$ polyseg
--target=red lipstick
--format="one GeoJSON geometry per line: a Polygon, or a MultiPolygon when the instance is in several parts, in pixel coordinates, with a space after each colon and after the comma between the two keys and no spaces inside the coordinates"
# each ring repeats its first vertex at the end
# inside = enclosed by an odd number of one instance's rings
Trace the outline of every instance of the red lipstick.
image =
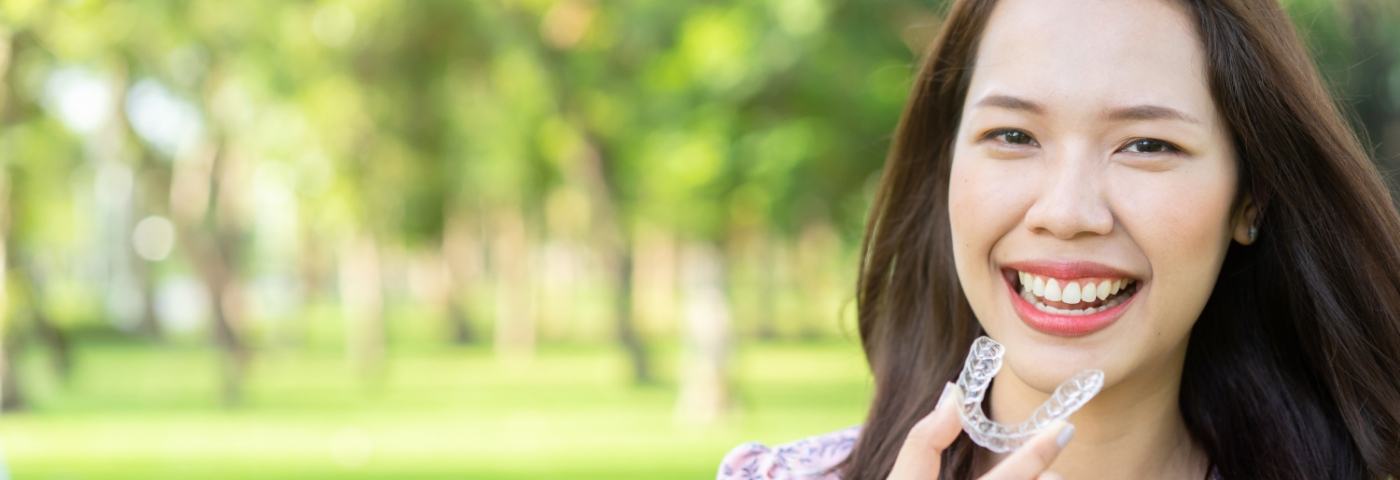
{"type": "MultiPolygon", "coordinates": [[[[1141,280],[1129,296],[1116,305],[1094,313],[1079,315],[1066,315],[1042,310],[1022,296],[1018,289],[1015,271],[1004,276],[1010,300],[1019,318],[1031,328],[1046,334],[1064,337],[1076,337],[1088,335],[1106,328],[1116,322],[1132,304],[1143,287],[1141,280]]],[[[1134,276],[1120,269],[1092,262],[1070,261],[1029,261],[1006,264],[1005,267],[1030,274],[1062,280],[1072,280],[1086,278],[1113,278],[1134,279],[1134,276]]]]}

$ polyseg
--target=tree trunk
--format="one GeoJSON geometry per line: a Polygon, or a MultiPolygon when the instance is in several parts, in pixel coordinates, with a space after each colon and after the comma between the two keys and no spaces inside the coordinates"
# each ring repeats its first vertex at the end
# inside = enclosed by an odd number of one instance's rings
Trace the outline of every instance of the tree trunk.
{"type": "Polygon", "coordinates": [[[615,263],[615,274],[618,280],[615,296],[616,320],[617,337],[630,361],[634,382],[640,384],[651,383],[653,379],[645,345],[638,333],[633,319],[634,279],[633,253],[629,247],[619,252],[620,257],[615,263]]]}
{"type": "MultiPolygon", "coordinates": [[[[613,284],[618,296],[614,301],[616,311],[614,316],[618,342],[627,354],[634,374],[636,383],[651,382],[649,362],[644,340],[637,332],[634,324],[633,307],[633,271],[631,267],[633,251],[630,244],[631,230],[618,207],[620,197],[619,176],[612,154],[613,148],[588,127],[588,122],[575,119],[573,122],[584,136],[582,146],[566,159],[590,198],[590,206],[597,220],[595,239],[600,245],[606,263],[611,266],[613,284]]],[[[581,115],[584,110],[572,86],[562,81],[552,88],[564,117],[573,119],[581,115]]],[[[559,51],[547,47],[540,50],[547,60],[547,65],[566,65],[565,59],[559,51]]],[[[525,18],[517,15],[513,20],[525,23],[525,18]]],[[[549,78],[562,79],[563,75],[553,73],[549,78]]]]}
{"type": "Polygon", "coordinates": [[[530,268],[532,254],[525,223],[520,212],[514,209],[504,209],[495,219],[496,227],[492,241],[491,256],[496,279],[495,348],[498,356],[507,361],[518,362],[527,361],[533,357],[536,338],[536,324],[530,268]]]}
{"type": "Polygon", "coordinates": [[[372,382],[377,381],[383,371],[385,336],[381,255],[378,244],[370,234],[362,232],[357,234],[340,250],[339,283],[345,328],[347,359],[352,368],[363,378],[372,382]]]}
{"type": "Polygon", "coordinates": [[[604,261],[610,268],[615,291],[614,316],[616,339],[626,354],[632,368],[634,384],[647,384],[653,381],[650,365],[650,359],[644,340],[637,330],[634,318],[634,279],[632,233],[620,215],[617,203],[618,194],[612,166],[609,162],[610,150],[590,135],[573,158],[576,173],[582,180],[590,199],[590,204],[598,223],[595,236],[604,261]]]}
{"type": "MultiPolygon", "coordinates": [[[[13,245],[10,235],[11,214],[10,205],[11,192],[7,167],[0,167],[0,411],[7,411],[19,409],[24,405],[16,375],[15,362],[17,345],[15,329],[9,317],[9,308],[7,295],[8,259],[13,256],[10,251],[13,245]]],[[[9,68],[16,49],[12,49],[12,37],[8,35],[0,35],[0,77],[0,85],[9,87],[0,91],[0,116],[5,124],[11,123],[17,116],[16,109],[8,95],[10,89],[15,88],[13,69],[9,68]]]]}
{"type": "Polygon", "coordinates": [[[20,344],[17,333],[13,327],[7,325],[0,337],[0,412],[23,410],[27,406],[20,384],[16,367],[18,358],[20,354],[20,344]]]}
{"type": "Polygon", "coordinates": [[[221,391],[221,398],[224,405],[230,407],[241,405],[243,398],[243,387],[250,356],[248,348],[239,332],[238,326],[241,322],[241,291],[225,276],[221,276],[207,285],[213,305],[214,325],[214,341],[224,353],[220,361],[222,374],[221,391]]]}
{"type": "Polygon", "coordinates": [[[135,268],[139,288],[141,292],[143,307],[137,328],[140,334],[152,340],[159,340],[163,338],[163,332],[159,322],[156,305],[156,278],[151,266],[142,259],[138,259],[135,268]]]}
{"type": "Polygon", "coordinates": [[[777,320],[779,314],[777,301],[781,293],[778,276],[778,270],[775,266],[777,258],[774,254],[774,244],[781,240],[766,231],[758,241],[758,246],[761,250],[759,256],[754,259],[759,265],[758,289],[760,294],[757,318],[757,335],[760,340],[771,341],[778,337],[777,320]]]}
{"type": "Polygon", "coordinates": [[[635,233],[631,242],[634,259],[632,289],[634,323],[640,326],[646,326],[648,331],[653,334],[669,336],[679,336],[678,329],[680,313],[678,295],[679,263],[676,242],[671,232],[655,228],[639,227],[635,233]]]}
{"type": "Polygon", "coordinates": [[[0,411],[11,411],[23,409],[24,403],[17,377],[16,365],[18,342],[16,329],[10,320],[6,281],[8,269],[7,259],[12,256],[9,251],[13,243],[9,241],[9,201],[10,193],[7,170],[0,168],[0,411]]]}
{"type": "Polygon", "coordinates": [[[473,327],[469,311],[460,296],[464,290],[469,291],[475,286],[480,275],[481,252],[480,243],[472,233],[463,214],[450,210],[443,234],[441,249],[441,257],[447,269],[445,299],[447,310],[445,318],[451,342],[457,345],[465,345],[478,342],[478,335],[473,327]]]}
{"type": "Polygon", "coordinates": [[[731,262],[729,273],[735,283],[732,301],[735,313],[736,330],[742,335],[751,334],[763,342],[777,338],[776,315],[777,283],[776,260],[773,254],[775,250],[772,245],[778,241],[765,229],[756,225],[732,226],[726,243],[728,250],[726,256],[731,262]]]}
{"type": "Polygon", "coordinates": [[[684,356],[680,392],[675,412],[677,419],[685,423],[710,424],[720,419],[730,408],[729,360],[732,347],[730,328],[730,309],[725,286],[726,279],[722,257],[711,244],[693,243],[684,248],[682,265],[684,314],[683,342],[684,356]]]}
{"type": "Polygon", "coordinates": [[[835,288],[835,281],[832,277],[831,260],[839,255],[839,237],[835,229],[830,223],[823,220],[816,220],[810,222],[801,229],[795,257],[796,263],[794,270],[797,274],[797,285],[800,297],[808,299],[802,303],[799,318],[799,337],[809,340],[819,337],[823,331],[823,326],[833,326],[839,316],[840,301],[835,288]]]}
{"type": "Polygon", "coordinates": [[[429,250],[417,257],[413,267],[413,278],[422,299],[431,310],[431,315],[439,319],[451,344],[460,345],[470,342],[472,333],[464,315],[455,299],[454,293],[457,289],[448,255],[445,234],[436,251],[429,250]]]}
{"type": "Polygon", "coordinates": [[[13,262],[20,284],[16,290],[21,291],[27,305],[34,330],[40,341],[44,343],[54,371],[60,380],[66,383],[71,378],[72,366],[72,357],[68,335],[53,322],[47,311],[43,290],[45,283],[43,276],[33,260],[15,255],[13,262]]]}
{"type": "Polygon", "coordinates": [[[221,398],[225,406],[236,406],[242,403],[242,388],[250,355],[241,332],[243,299],[238,283],[238,276],[242,231],[240,213],[234,201],[240,196],[241,175],[235,153],[224,150],[218,143],[211,143],[189,157],[176,162],[176,171],[172,177],[171,194],[172,212],[182,244],[209,292],[213,342],[224,353],[221,361],[222,387],[221,398]]]}
{"type": "Polygon", "coordinates": [[[471,324],[470,318],[465,306],[454,297],[449,297],[447,301],[447,314],[445,319],[450,330],[450,335],[451,343],[455,345],[468,345],[477,342],[477,335],[471,324]]]}

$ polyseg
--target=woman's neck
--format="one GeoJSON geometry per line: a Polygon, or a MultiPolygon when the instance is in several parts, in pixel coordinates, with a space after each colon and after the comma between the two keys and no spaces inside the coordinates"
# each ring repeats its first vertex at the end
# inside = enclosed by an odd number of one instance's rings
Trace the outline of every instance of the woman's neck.
{"type": "MultiPolygon", "coordinates": [[[[1185,346],[1158,367],[1140,369],[1152,373],[1126,378],[1103,390],[1070,419],[1076,428],[1073,438],[1050,468],[1068,479],[1091,478],[1203,478],[1209,465],[1207,457],[1191,438],[1180,412],[1178,399],[1185,346]]],[[[1012,372],[1003,370],[991,386],[989,416],[1003,423],[1020,422],[1050,396],[1027,385],[1012,372]]],[[[1006,456],[979,449],[975,469],[983,473],[1006,456]]]]}

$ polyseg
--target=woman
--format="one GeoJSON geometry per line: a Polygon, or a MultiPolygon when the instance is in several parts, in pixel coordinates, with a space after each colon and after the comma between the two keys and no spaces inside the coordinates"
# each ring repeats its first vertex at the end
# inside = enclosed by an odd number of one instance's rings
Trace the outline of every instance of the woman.
{"type": "Polygon", "coordinates": [[[775,448],[749,443],[729,452],[719,478],[1048,478],[1057,472],[1068,478],[1381,478],[1400,474],[1400,218],[1380,176],[1333,103],[1277,0],[968,0],[955,2],[913,88],[867,225],[858,290],[860,332],[877,387],[865,425],[775,448]],[[1004,422],[1023,420],[1065,377],[1092,367],[1105,372],[1103,390],[1064,425],[1050,428],[1016,452],[1003,456],[974,446],[961,431],[950,388],[974,339],[985,334],[1005,345],[1005,364],[982,404],[991,418],[1004,422]]]}

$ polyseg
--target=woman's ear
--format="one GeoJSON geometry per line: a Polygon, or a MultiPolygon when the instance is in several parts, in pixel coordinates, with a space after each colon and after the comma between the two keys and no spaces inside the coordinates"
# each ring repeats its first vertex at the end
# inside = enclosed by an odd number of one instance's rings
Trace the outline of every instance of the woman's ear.
{"type": "Polygon", "coordinates": [[[1250,245],[1256,241],[1259,234],[1258,215],[1258,211],[1251,196],[1246,196],[1240,206],[1235,213],[1232,221],[1233,239],[1242,245],[1250,245]]]}

